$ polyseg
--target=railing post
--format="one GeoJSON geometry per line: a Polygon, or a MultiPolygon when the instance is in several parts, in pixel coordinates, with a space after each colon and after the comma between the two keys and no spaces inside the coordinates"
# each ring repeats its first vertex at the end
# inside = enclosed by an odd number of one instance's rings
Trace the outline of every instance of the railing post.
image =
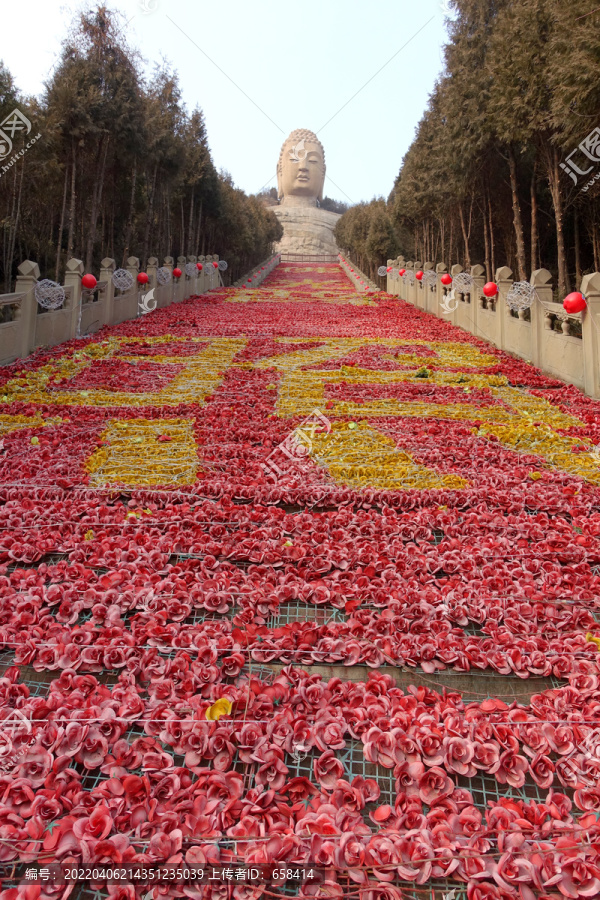
{"type": "Polygon", "coordinates": [[[35,334],[37,311],[38,306],[34,293],[35,284],[40,277],[40,270],[38,264],[30,260],[26,260],[19,265],[15,288],[15,293],[21,293],[25,294],[18,307],[17,316],[19,323],[19,346],[15,349],[18,353],[18,358],[24,359],[35,349],[35,334]]]}
{"type": "Polygon", "coordinates": [[[138,289],[137,276],[139,274],[140,266],[140,262],[139,258],[133,257],[129,257],[127,260],[127,271],[133,276],[136,289],[138,289]]]}
{"type": "Polygon", "coordinates": [[[505,339],[505,318],[508,311],[508,307],[506,301],[506,296],[513,282],[512,271],[509,267],[502,267],[496,270],[495,277],[495,281],[498,287],[498,294],[496,295],[495,314],[495,338],[494,343],[497,348],[504,349],[505,339]]]}
{"type": "Polygon", "coordinates": [[[72,287],[72,293],[70,301],[69,332],[70,338],[79,337],[81,316],[82,315],[81,302],[81,297],[82,291],[81,280],[84,270],[84,265],[82,261],[77,259],[72,258],[66,263],[65,280],[65,287],[72,287]]]}
{"type": "Polygon", "coordinates": [[[213,264],[214,262],[218,262],[219,257],[218,254],[213,254],[212,258],[209,265],[210,289],[213,290],[219,286],[218,279],[218,268],[215,268],[213,264]]]}
{"type": "MultiPolygon", "coordinates": [[[[393,271],[391,273],[387,273],[386,282],[386,293],[392,294],[393,271]]],[[[395,260],[389,259],[387,261],[387,265],[388,269],[391,266],[393,270],[394,261],[395,260]]]]}
{"type": "Polygon", "coordinates": [[[113,320],[114,310],[114,286],[112,276],[116,267],[116,263],[114,259],[110,258],[106,258],[101,261],[100,276],[100,281],[106,281],[105,298],[105,302],[104,321],[100,324],[105,325],[111,325],[113,320]]]}
{"type": "Polygon", "coordinates": [[[191,291],[190,296],[194,296],[199,293],[198,288],[198,281],[199,273],[196,264],[198,260],[196,256],[191,255],[187,257],[187,262],[194,265],[194,272],[193,276],[191,280],[190,291],[191,291]]]}
{"type": "MultiPolygon", "coordinates": [[[[431,301],[433,294],[427,281],[423,280],[421,283],[420,293],[422,302],[421,308],[425,311],[430,311],[431,301]]],[[[423,265],[423,272],[429,272],[434,271],[435,264],[430,261],[426,261],[423,265]]]]}
{"type": "Polygon", "coordinates": [[[150,257],[147,264],[146,271],[149,277],[148,289],[157,288],[157,281],[158,259],[155,257],[150,257]]]}
{"type": "MultiPolygon", "coordinates": [[[[544,347],[543,334],[545,326],[545,311],[534,299],[530,308],[531,324],[531,349],[532,357],[531,361],[537,368],[544,368],[543,351],[544,347]]],[[[552,281],[552,275],[547,269],[538,269],[532,273],[530,283],[535,289],[537,296],[542,303],[551,303],[553,299],[552,281]]],[[[506,314],[510,314],[507,309],[506,314]]]]}
{"type": "MultiPolygon", "coordinates": [[[[162,302],[157,305],[164,307],[168,306],[173,302],[175,289],[175,285],[173,279],[161,289],[162,293],[162,302]]],[[[166,256],[163,260],[163,267],[168,269],[172,274],[174,266],[174,260],[172,256],[166,256]]]]}
{"type": "Polygon", "coordinates": [[[182,270],[182,274],[179,280],[176,302],[181,302],[189,296],[188,291],[188,277],[185,271],[185,268],[187,261],[185,256],[181,255],[177,257],[177,266],[182,270]]]}
{"type": "MultiPolygon", "coordinates": [[[[463,271],[463,267],[459,264],[455,264],[451,266],[450,274],[454,282],[455,277],[463,271]]],[[[450,315],[445,316],[446,320],[451,322],[453,325],[457,325],[457,313],[458,305],[451,313],[450,315]]],[[[454,283],[452,287],[454,290],[454,283]]]]}
{"type": "Polygon", "coordinates": [[[441,282],[441,276],[447,272],[447,266],[443,263],[438,263],[435,270],[438,276],[436,287],[435,309],[433,311],[435,315],[441,318],[442,317],[441,308],[441,302],[446,295],[447,289],[441,282]]]}
{"type": "Polygon", "coordinates": [[[582,313],[582,334],[584,369],[584,381],[585,391],[590,397],[600,398],[600,345],[599,334],[600,310],[600,273],[595,272],[585,276],[582,281],[580,289],[586,299],[587,307],[582,313]]]}
{"type": "Polygon", "coordinates": [[[478,322],[479,300],[483,293],[483,287],[485,283],[485,270],[484,266],[478,264],[471,267],[470,272],[473,280],[473,284],[470,296],[470,303],[471,333],[478,336],[478,322]]]}
{"type": "Polygon", "coordinates": [[[201,294],[205,293],[205,288],[207,269],[206,256],[200,255],[197,260],[203,265],[202,271],[200,273],[198,288],[198,293],[201,294]]]}

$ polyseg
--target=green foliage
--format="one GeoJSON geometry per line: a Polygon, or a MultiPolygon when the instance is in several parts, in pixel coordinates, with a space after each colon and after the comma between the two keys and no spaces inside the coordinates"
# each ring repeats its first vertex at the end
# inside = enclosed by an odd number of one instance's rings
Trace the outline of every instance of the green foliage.
{"type": "Polygon", "coordinates": [[[324,197],[320,204],[320,208],[333,212],[340,214],[342,214],[350,208],[349,204],[339,201],[333,199],[328,197],[324,197]]]}
{"type": "Polygon", "coordinates": [[[403,255],[447,264],[485,262],[490,277],[499,265],[510,265],[516,277],[520,268],[548,267],[558,279],[560,292],[567,290],[572,280],[600,266],[599,189],[586,195],[560,170],[559,163],[600,121],[600,45],[597,34],[600,12],[589,15],[598,5],[589,0],[454,0],[445,55],[446,69],[435,86],[414,140],[404,158],[387,204],[396,229],[403,227],[412,232],[411,246],[403,255]],[[578,215],[579,231],[573,226],[578,215]]]}
{"type": "Polygon", "coordinates": [[[388,258],[394,258],[406,245],[407,236],[403,229],[396,228],[392,221],[388,206],[381,197],[367,204],[363,203],[352,207],[342,215],[335,228],[335,235],[338,246],[344,249],[362,270],[370,277],[374,277],[379,266],[386,264],[388,258]]]}
{"type": "MultiPolygon", "coordinates": [[[[0,114],[5,115],[18,106],[33,123],[34,133],[43,135],[0,179],[0,224],[3,234],[3,252],[0,273],[7,291],[19,263],[26,258],[37,260],[44,277],[61,277],[69,255],[84,260],[86,268],[97,272],[103,257],[114,257],[120,266],[128,256],[139,256],[143,268],[149,256],[218,254],[229,262],[227,277],[233,281],[271,252],[271,243],[280,238],[280,226],[275,216],[217,172],[211,156],[203,113],[198,107],[189,114],[182,101],[177,74],[167,66],[157,66],[149,81],[143,79],[137,54],[127,45],[123,16],[102,5],[78,15],[63,45],[61,57],[48,81],[41,103],[21,97],[8,70],[0,62],[0,114]]],[[[21,138],[15,142],[15,153],[27,142],[21,138]]]]}

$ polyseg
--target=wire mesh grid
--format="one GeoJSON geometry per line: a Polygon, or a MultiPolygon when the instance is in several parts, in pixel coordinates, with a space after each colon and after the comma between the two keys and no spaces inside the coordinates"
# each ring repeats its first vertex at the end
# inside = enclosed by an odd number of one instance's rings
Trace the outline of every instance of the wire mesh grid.
{"type": "MultiPolygon", "coordinates": [[[[364,755],[362,742],[354,739],[346,740],[346,747],[335,750],[336,758],[342,763],[344,771],[343,779],[351,782],[356,777],[375,779],[382,793],[376,803],[368,804],[365,808],[366,814],[377,805],[386,804],[394,806],[396,798],[396,780],[391,769],[387,769],[380,765],[368,761],[364,755]]],[[[313,749],[308,752],[298,752],[286,755],[285,763],[289,770],[289,778],[304,777],[315,782],[314,763],[321,755],[321,750],[313,749]]]]}
{"type": "MultiPolygon", "coordinates": [[[[486,773],[478,772],[474,777],[456,776],[454,780],[457,786],[469,790],[473,797],[474,804],[482,812],[488,809],[488,801],[493,801],[494,805],[502,798],[508,797],[513,799],[528,801],[533,800],[542,804],[547,800],[548,789],[540,788],[530,775],[526,776],[523,786],[519,788],[506,784],[499,783],[494,776],[486,773]]],[[[567,789],[560,787],[561,792],[567,793],[567,789]]]]}
{"type": "Polygon", "coordinates": [[[323,605],[316,605],[296,599],[282,603],[279,607],[277,612],[272,615],[267,624],[270,629],[295,622],[311,622],[318,626],[324,625],[330,622],[346,622],[346,615],[338,609],[323,605]]]}
{"type": "Polygon", "coordinates": [[[251,664],[242,668],[240,672],[236,677],[236,683],[239,684],[251,677],[259,680],[266,684],[272,684],[276,674],[275,670],[269,667],[258,664],[251,664]]]}
{"type": "MultiPolygon", "coordinates": [[[[467,886],[447,879],[435,879],[420,887],[411,889],[410,883],[395,879],[386,883],[396,887],[401,891],[402,900],[467,900],[467,886]]],[[[350,896],[351,900],[358,900],[360,886],[348,877],[339,872],[337,877],[342,891],[340,898],[350,896]]],[[[293,897],[300,895],[301,883],[290,881],[280,887],[271,888],[269,894],[270,900],[275,900],[276,896],[293,897]]]]}

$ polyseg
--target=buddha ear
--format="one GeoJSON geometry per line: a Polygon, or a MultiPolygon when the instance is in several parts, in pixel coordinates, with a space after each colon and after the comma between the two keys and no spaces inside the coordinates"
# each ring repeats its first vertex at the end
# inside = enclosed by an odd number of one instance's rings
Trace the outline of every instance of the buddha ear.
{"type": "Polygon", "coordinates": [[[281,169],[280,165],[278,165],[277,170],[277,189],[278,199],[281,200],[283,196],[282,188],[281,169]]]}

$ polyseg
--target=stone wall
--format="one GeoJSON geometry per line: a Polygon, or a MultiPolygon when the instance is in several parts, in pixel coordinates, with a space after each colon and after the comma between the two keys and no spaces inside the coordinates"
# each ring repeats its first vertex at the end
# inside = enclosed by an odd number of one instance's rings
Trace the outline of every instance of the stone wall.
{"type": "Polygon", "coordinates": [[[511,270],[505,266],[496,271],[495,280],[499,290],[496,298],[486,298],[482,292],[485,281],[483,266],[473,266],[468,273],[471,283],[468,289],[462,291],[455,289],[456,277],[463,273],[459,265],[451,267],[452,285],[444,287],[440,277],[448,271],[446,265],[429,262],[409,261],[399,258],[387,262],[392,269],[387,278],[387,291],[424,310],[450,322],[508,352],[523,359],[564,382],[575,385],[591,397],[600,398],[600,273],[592,273],[583,278],[580,289],[587,301],[587,308],[580,314],[568,315],[561,304],[553,301],[552,274],[545,269],[534,270],[529,283],[534,290],[531,305],[528,309],[512,310],[506,297],[514,284],[511,270]],[[426,277],[418,281],[414,275],[421,269],[426,277]],[[398,275],[401,268],[407,270],[403,276],[398,275]]]}
{"type": "MultiPolygon", "coordinates": [[[[212,264],[219,261],[217,254],[197,257],[165,257],[161,267],[156,257],[149,258],[147,267],[148,285],[140,286],[136,280],[140,270],[140,260],[131,256],[127,261],[126,270],[133,276],[133,285],[129,290],[121,291],[113,285],[113,275],[117,267],[115,260],[107,258],[102,261],[98,281],[95,290],[84,290],[81,281],[85,266],[80,260],[72,259],[67,262],[64,284],[65,299],[61,307],[55,310],[45,310],[37,305],[34,288],[40,279],[40,269],[36,262],[28,260],[20,264],[14,292],[0,295],[0,364],[5,365],[27,356],[38,348],[55,346],[65,341],[95,333],[105,326],[113,325],[144,315],[156,308],[162,308],[219,287],[221,282],[219,269],[212,264]],[[183,274],[178,278],[171,278],[167,284],[159,285],[157,277],[158,268],[167,268],[172,275],[174,268],[179,268],[183,274]]],[[[279,261],[277,257],[272,257],[262,265],[269,270],[279,261]]]]}

